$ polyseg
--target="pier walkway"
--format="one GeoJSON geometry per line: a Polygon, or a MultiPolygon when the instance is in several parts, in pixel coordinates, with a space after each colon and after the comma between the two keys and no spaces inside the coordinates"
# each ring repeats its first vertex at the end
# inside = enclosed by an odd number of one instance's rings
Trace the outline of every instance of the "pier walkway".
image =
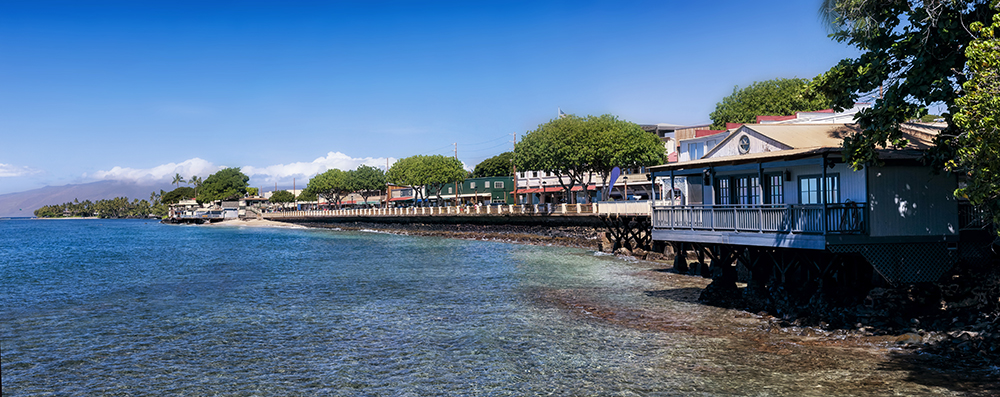
{"type": "Polygon", "coordinates": [[[602,226],[601,216],[649,216],[651,212],[650,201],[611,201],[591,204],[553,204],[427,207],[383,208],[327,210],[282,211],[260,213],[259,216],[264,219],[297,223],[332,223],[355,222],[388,223],[445,223],[539,225],[560,226],[602,226]]]}

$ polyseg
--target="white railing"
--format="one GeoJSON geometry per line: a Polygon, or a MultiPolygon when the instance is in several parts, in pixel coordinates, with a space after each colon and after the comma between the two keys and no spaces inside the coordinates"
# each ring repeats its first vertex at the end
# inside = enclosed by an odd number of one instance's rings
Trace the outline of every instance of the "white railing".
{"type": "Polygon", "coordinates": [[[596,204],[558,204],[546,203],[544,204],[526,205],[470,206],[383,208],[355,209],[325,210],[306,210],[263,212],[262,217],[269,219],[316,217],[380,217],[403,216],[481,216],[512,215],[591,215],[596,214],[596,204]]]}
{"type": "Polygon", "coordinates": [[[865,203],[839,203],[827,205],[825,211],[823,205],[714,205],[654,206],[652,218],[653,227],[658,229],[728,231],[747,231],[789,233],[832,233],[853,234],[864,233],[866,229],[864,214],[865,203]],[[824,212],[827,218],[825,226],[823,220],[824,212]]]}
{"type": "Polygon", "coordinates": [[[650,215],[652,211],[652,202],[648,200],[630,200],[626,201],[603,201],[597,203],[598,210],[597,213],[604,215],[650,215]]]}

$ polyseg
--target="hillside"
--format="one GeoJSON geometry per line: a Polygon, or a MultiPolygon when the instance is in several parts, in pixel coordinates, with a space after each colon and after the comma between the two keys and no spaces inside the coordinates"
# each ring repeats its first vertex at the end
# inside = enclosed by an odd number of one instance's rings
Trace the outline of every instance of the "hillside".
{"type": "Polygon", "coordinates": [[[150,192],[162,190],[168,191],[173,189],[173,185],[139,185],[131,183],[112,181],[102,181],[84,184],[74,184],[62,186],[52,186],[21,192],[0,195],[0,217],[28,217],[33,216],[33,211],[45,205],[58,204],[72,201],[76,199],[81,201],[89,199],[93,201],[124,196],[133,199],[149,199],[150,192]]]}

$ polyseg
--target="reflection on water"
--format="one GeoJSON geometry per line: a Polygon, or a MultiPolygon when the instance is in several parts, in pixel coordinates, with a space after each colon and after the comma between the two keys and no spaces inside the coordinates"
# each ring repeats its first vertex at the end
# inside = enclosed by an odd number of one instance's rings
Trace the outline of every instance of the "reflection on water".
{"type": "Polygon", "coordinates": [[[4,395],[53,394],[401,395],[955,395],[984,386],[959,374],[916,371],[913,362],[892,357],[893,351],[877,341],[783,329],[768,329],[768,322],[745,313],[698,305],[694,300],[706,280],[651,271],[649,264],[630,262],[573,249],[335,231],[178,227],[138,221],[0,221],[0,330],[4,395]]]}

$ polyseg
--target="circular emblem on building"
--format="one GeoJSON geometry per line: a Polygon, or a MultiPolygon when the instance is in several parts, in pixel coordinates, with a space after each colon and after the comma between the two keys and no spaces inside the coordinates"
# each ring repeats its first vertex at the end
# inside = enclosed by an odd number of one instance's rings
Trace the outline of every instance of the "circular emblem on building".
{"type": "Polygon", "coordinates": [[[744,135],[740,137],[739,142],[739,153],[741,154],[745,154],[749,153],[750,149],[750,142],[748,136],[744,135]]]}

